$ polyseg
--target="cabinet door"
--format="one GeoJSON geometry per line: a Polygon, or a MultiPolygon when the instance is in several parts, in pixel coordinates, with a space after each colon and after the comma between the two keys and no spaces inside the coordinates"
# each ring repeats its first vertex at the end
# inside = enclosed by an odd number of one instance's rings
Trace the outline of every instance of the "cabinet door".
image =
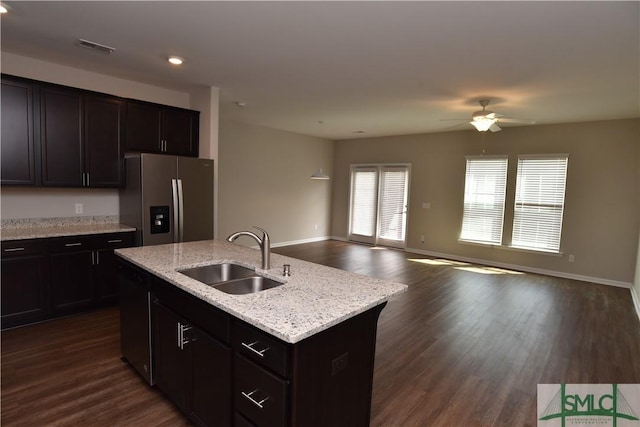
{"type": "Polygon", "coordinates": [[[198,128],[199,114],[193,111],[167,108],[163,113],[163,133],[162,138],[164,141],[166,153],[171,154],[198,157],[198,128]]]}
{"type": "Polygon", "coordinates": [[[55,238],[49,240],[51,289],[53,309],[55,314],[66,314],[75,310],[91,306],[94,300],[93,279],[93,266],[95,259],[95,254],[91,249],[91,236],[75,236],[71,237],[55,238]]]}
{"type": "Polygon", "coordinates": [[[125,141],[127,150],[136,151],[157,153],[161,152],[160,142],[161,140],[161,109],[157,106],[149,104],[127,101],[126,124],[126,136],[125,141]]]}
{"type": "Polygon", "coordinates": [[[49,310],[47,295],[47,275],[48,259],[40,248],[38,243],[33,242],[10,242],[2,244],[1,283],[1,297],[2,329],[43,319],[48,314],[49,310]]]}
{"type": "Polygon", "coordinates": [[[99,304],[104,304],[114,302],[117,300],[119,292],[119,286],[117,257],[112,250],[119,248],[129,247],[134,245],[134,232],[124,232],[120,233],[113,233],[94,235],[92,247],[95,249],[94,262],[94,284],[97,302],[99,304]]]}
{"type": "Polygon", "coordinates": [[[191,338],[189,344],[192,356],[192,388],[190,410],[191,417],[198,424],[204,426],[231,426],[231,349],[198,329],[194,328],[189,333],[191,338]]]}
{"type": "Polygon", "coordinates": [[[84,159],[84,170],[87,174],[87,185],[91,187],[119,187],[122,183],[122,159],[120,147],[123,110],[123,102],[119,98],[95,96],[90,95],[84,97],[84,119],[83,123],[85,152],[84,159]]]}
{"type": "Polygon", "coordinates": [[[45,86],[42,86],[40,91],[41,107],[41,121],[40,125],[41,139],[42,171],[42,184],[52,186],[81,187],[83,183],[83,160],[81,130],[81,96],[80,92],[45,86]]]}
{"type": "Polygon", "coordinates": [[[186,350],[179,340],[183,335],[180,329],[186,327],[186,322],[164,306],[155,301],[153,305],[154,353],[155,376],[156,384],[182,411],[187,412],[188,395],[190,386],[190,363],[188,347],[186,350]]]}
{"type": "Polygon", "coordinates": [[[34,122],[33,96],[34,88],[32,84],[20,81],[14,81],[3,77],[1,91],[1,113],[2,117],[1,136],[1,184],[18,185],[36,185],[35,165],[34,122]]]}

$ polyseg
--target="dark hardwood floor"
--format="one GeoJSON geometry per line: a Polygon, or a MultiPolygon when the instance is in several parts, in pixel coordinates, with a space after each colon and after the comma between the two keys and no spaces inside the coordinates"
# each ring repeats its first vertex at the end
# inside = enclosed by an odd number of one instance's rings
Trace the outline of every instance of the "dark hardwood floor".
{"type": "MultiPolygon", "coordinates": [[[[278,253],[410,285],[407,292],[388,303],[379,320],[371,420],[371,426],[509,426],[536,426],[536,389],[538,383],[640,383],[640,323],[633,309],[629,289],[434,260],[405,252],[334,241],[328,241],[273,249],[278,253]]],[[[190,423],[157,391],[149,387],[120,359],[118,308],[109,309],[2,332],[1,425],[6,426],[80,425],[87,426],[184,426],[190,423]]]]}

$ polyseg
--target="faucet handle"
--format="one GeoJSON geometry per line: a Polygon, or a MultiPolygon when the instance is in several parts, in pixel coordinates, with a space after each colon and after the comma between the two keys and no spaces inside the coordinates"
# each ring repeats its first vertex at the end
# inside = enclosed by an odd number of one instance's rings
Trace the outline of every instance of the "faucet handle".
{"type": "Polygon", "coordinates": [[[253,228],[254,228],[262,232],[264,237],[269,238],[267,231],[264,229],[254,225],[253,228]]]}

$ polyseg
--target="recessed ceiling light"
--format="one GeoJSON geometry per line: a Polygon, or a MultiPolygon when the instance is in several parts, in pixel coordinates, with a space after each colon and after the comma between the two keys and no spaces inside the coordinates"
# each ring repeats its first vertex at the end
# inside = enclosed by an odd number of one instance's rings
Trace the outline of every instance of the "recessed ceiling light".
{"type": "Polygon", "coordinates": [[[176,65],[180,65],[183,64],[184,60],[183,58],[176,56],[170,56],[168,59],[168,61],[172,64],[176,65]]]}

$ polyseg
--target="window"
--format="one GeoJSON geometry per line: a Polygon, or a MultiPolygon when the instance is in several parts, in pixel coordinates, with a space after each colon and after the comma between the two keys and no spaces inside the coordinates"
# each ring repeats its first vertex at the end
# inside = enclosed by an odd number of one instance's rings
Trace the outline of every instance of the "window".
{"type": "Polygon", "coordinates": [[[512,242],[511,246],[521,248],[552,252],[559,252],[561,234],[568,159],[568,155],[556,155],[554,156],[519,156],[518,164],[512,242]]]}
{"type": "Polygon", "coordinates": [[[508,161],[506,156],[498,157],[486,156],[482,157],[467,157],[466,170],[463,221],[460,239],[480,243],[501,245],[502,238],[507,168],[508,161]]]}

